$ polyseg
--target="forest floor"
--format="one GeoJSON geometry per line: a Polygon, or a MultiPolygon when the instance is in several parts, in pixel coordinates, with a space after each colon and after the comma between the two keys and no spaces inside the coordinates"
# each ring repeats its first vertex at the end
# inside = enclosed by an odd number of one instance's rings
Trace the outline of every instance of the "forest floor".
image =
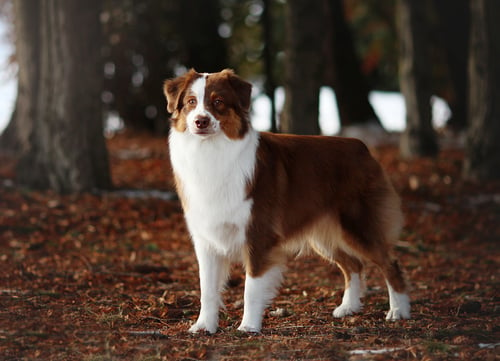
{"type": "MultiPolygon", "coordinates": [[[[220,331],[214,335],[191,335],[186,330],[196,318],[199,307],[197,264],[178,200],[159,196],[165,193],[152,192],[147,196],[123,192],[103,192],[61,196],[49,191],[41,192],[19,187],[12,181],[14,160],[0,155],[0,360],[398,360],[500,360],[499,248],[500,232],[500,183],[464,183],[460,178],[463,156],[461,149],[444,149],[437,159],[401,160],[394,145],[374,148],[373,153],[386,169],[402,197],[407,223],[394,251],[411,285],[412,319],[395,322],[385,321],[388,300],[384,283],[376,269],[368,267],[364,312],[344,319],[333,319],[332,310],[341,302],[343,281],[340,271],[316,257],[291,259],[280,293],[266,314],[262,334],[250,335],[236,331],[241,318],[244,277],[241,267],[234,268],[224,296],[227,307],[221,314],[220,331]]],[[[171,177],[165,140],[142,136],[120,135],[108,141],[113,181],[117,188],[172,191],[171,177]]]]}

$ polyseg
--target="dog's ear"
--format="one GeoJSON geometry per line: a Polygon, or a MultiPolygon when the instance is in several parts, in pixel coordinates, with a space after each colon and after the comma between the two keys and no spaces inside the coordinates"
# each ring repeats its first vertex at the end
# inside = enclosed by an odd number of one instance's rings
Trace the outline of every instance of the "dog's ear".
{"type": "Polygon", "coordinates": [[[245,112],[249,111],[251,103],[251,97],[252,85],[239,77],[235,74],[233,70],[229,69],[224,69],[221,73],[227,76],[227,78],[231,86],[237,95],[241,106],[245,112]]]}
{"type": "Polygon", "coordinates": [[[167,111],[175,115],[174,113],[182,108],[181,100],[186,89],[192,78],[194,78],[198,74],[193,68],[183,75],[173,79],[169,79],[164,82],[164,86],[163,88],[165,96],[167,100],[167,111]]]}

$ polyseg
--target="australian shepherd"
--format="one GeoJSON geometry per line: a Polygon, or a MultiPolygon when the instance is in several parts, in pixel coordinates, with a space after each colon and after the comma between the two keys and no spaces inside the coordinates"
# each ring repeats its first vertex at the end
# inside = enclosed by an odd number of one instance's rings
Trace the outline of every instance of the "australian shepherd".
{"type": "Polygon", "coordinates": [[[177,189],[198,260],[201,292],[201,311],[190,332],[207,331],[211,333],[217,332],[221,297],[232,262],[242,262],[246,272],[243,319],[238,329],[247,332],[260,332],[265,308],[270,304],[280,284],[288,255],[312,250],[327,260],[338,265],[345,278],[345,289],[341,304],[333,312],[333,317],[342,317],[361,311],[362,282],[361,277],[364,261],[371,261],[379,268],[386,280],[389,296],[388,320],[410,318],[410,305],[403,277],[397,262],[389,257],[391,245],[399,235],[403,220],[399,198],[384,171],[360,140],[340,137],[285,135],[254,131],[250,123],[251,85],[229,70],[216,73],[201,73],[191,70],[184,75],[164,82],[164,91],[171,116],[171,129],[169,137],[170,155],[177,189]]]}

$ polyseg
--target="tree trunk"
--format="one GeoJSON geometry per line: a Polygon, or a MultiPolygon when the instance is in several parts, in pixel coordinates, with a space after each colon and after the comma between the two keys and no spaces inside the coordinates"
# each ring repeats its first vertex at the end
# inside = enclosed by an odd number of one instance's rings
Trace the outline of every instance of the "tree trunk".
{"type": "Polygon", "coordinates": [[[101,92],[102,68],[100,58],[101,33],[99,16],[100,0],[81,1],[77,0],[41,0],[40,5],[41,24],[40,29],[40,85],[37,90],[36,116],[30,139],[31,146],[29,152],[23,156],[18,166],[17,174],[21,183],[40,188],[50,188],[60,192],[78,192],[98,187],[105,188],[110,186],[110,181],[107,154],[102,129],[101,92]]]}
{"type": "Polygon", "coordinates": [[[466,178],[478,180],[500,179],[500,47],[500,43],[498,39],[500,32],[500,23],[497,18],[500,13],[500,2],[496,0],[476,0],[471,2],[471,35],[469,65],[469,118],[470,122],[464,172],[466,178]]]}
{"type": "Polygon", "coordinates": [[[28,151],[30,146],[29,139],[32,129],[35,116],[36,99],[39,80],[39,63],[34,59],[39,59],[39,30],[40,20],[39,16],[40,6],[39,1],[25,0],[17,0],[13,2],[15,21],[15,29],[16,57],[18,65],[18,89],[15,107],[8,125],[0,138],[0,147],[3,149],[13,153],[22,154],[28,151]]]}
{"type": "Polygon", "coordinates": [[[421,156],[435,156],[438,151],[437,139],[432,124],[430,100],[431,95],[430,82],[430,65],[428,61],[429,57],[427,53],[427,29],[425,17],[425,1],[417,0],[398,0],[398,18],[400,53],[399,73],[401,90],[405,98],[407,127],[402,136],[400,148],[402,155],[406,157],[421,156]]]}
{"type": "Polygon", "coordinates": [[[272,0],[263,0],[264,9],[261,17],[263,32],[263,40],[264,46],[263,53],[263,57],[265,76],[265,93],[270,100],[271,107],[270,116],[270,131],[274,133],[278,131],[276,119],[276,107],[275,96],[276,86],[274,72],[274,56],[275,58],[273,35],[273,23],[271,7],[272,0]]]}
{"type": "Polygon", "coordinates": [[[321,38],[324,34],[324,26],[322,1],[288,0],[287,5],[286,21],[287,37],[285,72],[285,100],[284,109],[280,123],[280,130],[287,133],[304,134],[320,134],[319,119],[319,92],[323,77],[322,44],[321,38]]]}
{"type": "Polygon", "coordinates": [[[369,92],[369,88],[365,78],[361,71],[360,62],[355,50],[353,38],[350,30],[345,18],[344,9],[342,0],[327,0],[326,4],[328,8],[328,12],[331,35],[331,41],[328,47],[332,57],[333,68],[331,84],[335,90],[341,125],[344,126],[370,124],[381,124],[368,99],[369,92]]]}
{"type": "Polygon", "coordinates": [[[469,21],[470,15],[469,4],[470,0],[434,0],[434,5],[436,8],[439,18],[439,28],[442,35],[442,44],[445,50],[448,64],[453,91],[452,97],[449,104],[452,114],[451,118],[447,122],[448,127],[455,131],[465,130],[467,126],[467,63],[469,40],[470,25],[469,21]]]}

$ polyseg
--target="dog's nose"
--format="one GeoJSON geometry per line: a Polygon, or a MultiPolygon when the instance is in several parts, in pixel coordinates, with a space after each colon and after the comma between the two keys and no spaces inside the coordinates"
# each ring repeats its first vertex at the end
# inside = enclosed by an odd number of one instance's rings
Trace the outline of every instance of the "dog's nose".
{"type": "Polygon", "coordinates": [[[208,127],[210,122],[210,118],[207,116],[199,116],[195,121],[196,127],[199,129],[204,129],[208,127]]]}

